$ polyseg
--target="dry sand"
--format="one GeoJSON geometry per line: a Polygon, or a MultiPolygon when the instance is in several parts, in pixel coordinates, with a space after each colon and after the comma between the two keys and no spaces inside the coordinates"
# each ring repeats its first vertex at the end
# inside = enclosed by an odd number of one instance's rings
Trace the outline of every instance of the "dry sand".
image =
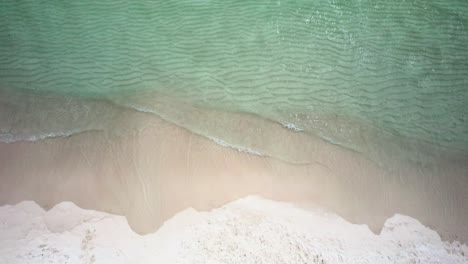
{"type": "Polygon", "coordinates": [[[468,247],[459,243],[443,242],[437,234],[411,217],[396,215],[386,221],[380,235],[375,235],[364,225],[354,225],[335,215],[316,208],[305,210],[287,204],[254,197],[248,197],[209,212],[198,212],[192,209],[184,210],[165,223],[156,233],[141,236],[132,232],[124,217],[93,211],[81,209],[69,202],[63,202],[46,212],[33,202],[23,202],[14,206],[0,206],[0,263],[78,263],[82,264],[101,263],[242,263],[314,263],[318,264],[335,263],[367,263],[371,264],[390,263],[454,263],[468,263],[468,247]]]}
{"type": "Polygon", "coordinates": [[[438,232],[443,239],[468,241],[468,185],[466,168],[452,168],[443,164],[426,170],[406,168],[390,172],[380,168],[357,153],[314,139],[305,142],[300,133],[294,133],[276,124],[271,124],[270,132],[263,135],[264,141],[273,143],[281,141],[280,145],[301,151],[301,146],[306,144],[309,152],[300,154],[311,162],[303,164],[293,164],[273,158],[254,155],[218,145],[211,141],[152,115],[133,111],[122,114],[122,125],[142,128],[118,135],[100,131],[83,133],[64,138],[54,138],[33,142],[0,143],[0,204],[14,204],[26,200],[32,200],[47,209],[63,201],[71,201],[83,208],[126,216],[132,229],[141,234],[156,231],[164,221],[190,206],[198,210],[209,210],[253,193],[272,199],[291,202],[303,206],[318,205],[336,213],[353,223],[369,225],[374,232],[378,232],[388,218],[397,213],[411,216],[438,232]]]}

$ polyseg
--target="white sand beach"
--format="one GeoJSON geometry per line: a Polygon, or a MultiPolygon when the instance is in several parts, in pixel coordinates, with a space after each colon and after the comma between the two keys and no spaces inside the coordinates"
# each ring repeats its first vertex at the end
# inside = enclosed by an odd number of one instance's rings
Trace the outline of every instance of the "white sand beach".
{"type": "Polygon", "coordinates": [[[468,246],[455,242],[443,242],[437,233],[410,217],[397,214],[387,220],[380,234],[373,234],[366,225],[351,224],[335,214],[317,208],[301,209],[290,204],[268,200],[258,197],[247,197],[206,212],[199,211],[189,208],[177,214],[165,223],[157,232],[142,236],[133,232],[124,217],[91,210],[84,210],[69,202],[62,202],[46,212],[33,202],[24,202],[11,206],[0,206],[0,263],[20,263],[97,263],[271,263],[370,263],[374,264],[383,263],[468,263],[468,246]]]}

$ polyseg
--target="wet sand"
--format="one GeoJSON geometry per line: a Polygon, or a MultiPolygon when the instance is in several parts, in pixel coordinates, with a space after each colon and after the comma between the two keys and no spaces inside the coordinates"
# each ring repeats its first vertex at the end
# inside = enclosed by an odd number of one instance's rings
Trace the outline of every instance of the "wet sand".
{"type": "Polygon", "coordinates": [[[442,163],[418,168],[405,167],[390,171],[378,167],[375,163],[352,151],[309,137],[306,144],[303,134],[292,132],[276,124],[271,123],[268,132],[263,135],[265,142],[281,141],[281,145],[301,151],[301,146],[307,144],[307,153],[300,154],[308,157],[309,163],[294,164],[271,157],[258,156],[218,145],[212,141],[150,114],[129,111],[121,117],[122,124],[141,128],[117,135],[103,131],[87,132],[63,138],[52,138],[34,142],[0,143],[0,205],[17,203],[26,200],[32,200],[47,209],[63,201],[71,201],[83,208],[107,212],[126,216],[131,227],[140,234],[156,231],[164,221],[188,207],[192,207],[198,210],[208,210],[248,195],[257,194],[270,199],[292,202],[304,206],[316,205],[329,209],[353,223],[368,224],[374,232],[379,232],[385,220],[397,213],[408,215],[415,218],[436,231],[446,240],[468,241],[468,192],[467,167],[442,163]]]}

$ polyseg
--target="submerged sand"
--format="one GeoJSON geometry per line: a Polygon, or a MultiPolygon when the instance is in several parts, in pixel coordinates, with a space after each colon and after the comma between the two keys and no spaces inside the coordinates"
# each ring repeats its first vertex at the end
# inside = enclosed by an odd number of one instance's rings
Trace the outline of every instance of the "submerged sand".
{"type": "Polygon", "coordinates": [[[255,197],[247,197],[208,212],[198,212],[193,209],[186,209],[167,221],[158,232],[142,236],[135,234],[129,227],[124,217],[88,210],[84,210],[69,202],[60,203],[47,212],[33,202],[23,202],[13,206],[0,207],[0,257],[2,263],[154,263],[364,263],[468,263],[468,247],[457,242],[451,243],[442,241],[437,233],[408,216],[396,215],[386,220],[381,233],[377,236],[369,230],[367,226],[351,224],[336,215],[317,208],[306,210],[287,204],[255,197]]]}
{"type": "MultiPolygon", "coordinates": [[[[297,164],[271,157],[257,155],[222,146],[204,137],[200,136],[151,114],[127,110],[119,115],[122,124],[135,129],[119,134],[112,134],[105,131],[93,131],[60,138],[51,138],[34,142],[0,143],[0,204],[14,204],[26,200],[32,200],[47,209],[63,201],[71,201],[83,208],[126,216],[132,229],[141,234],[155,232],[163,222],[189,206],[199,210],[209,210],[245,196],[254,194],[277,200],[292,202],[305,207],[318,205],[336,213],[353,223],[366,224],[375,232],[379,232],[386,220],[397,213],[411,216],[438,232],[443,239],[468,241],[468,195],[467,166],[455,167],[448,163],[436,163],[429,166],[395,168],[391,170],[381,168],[374,162],[357,153],[299,133],[294,133],[278,124],[262,124],[261,136],[263,145],[278,146],[283,149],[297,152],[303,162],[297,164]]],[[[240,132],[258,129],[255,121],[247,116],[236,124],[240,132]]]]}

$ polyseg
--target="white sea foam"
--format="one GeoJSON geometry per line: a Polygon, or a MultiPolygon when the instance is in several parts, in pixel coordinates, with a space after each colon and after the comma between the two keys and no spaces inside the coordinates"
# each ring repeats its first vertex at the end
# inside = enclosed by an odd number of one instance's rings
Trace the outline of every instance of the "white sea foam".
{"type": "Polygon", "coordinates": [[[241,146],[237,146],[226,142],[222,140],[212,137],[208,137],[210,140],[222,146],[232,148],[238,150],[239,152],[243,152],[260,156],[265,156],[262,153],[252,149],[245,147],[241,146]]]}
{"type": "Polygon", "coordinates": [[[292,123],[285,122],[281,122],[280,120],[280,124],[285,128],[296,132],[304,131],[305,130],[296,125],[292,123]]]}
{"type": "Polygon", "coordinates": [[[0,142],[7,143],[13,143],[21,141],[25,141],[32,142],[42,140],[49,138],[66,137],[68,137],[74,134],[80,133],[84,131],[78,130],[72,130],[74,131],[62,132],[49,133],[34,135],[15,134],[9,133],[3,133],[5,132],[0,133],[0,142]]]}

